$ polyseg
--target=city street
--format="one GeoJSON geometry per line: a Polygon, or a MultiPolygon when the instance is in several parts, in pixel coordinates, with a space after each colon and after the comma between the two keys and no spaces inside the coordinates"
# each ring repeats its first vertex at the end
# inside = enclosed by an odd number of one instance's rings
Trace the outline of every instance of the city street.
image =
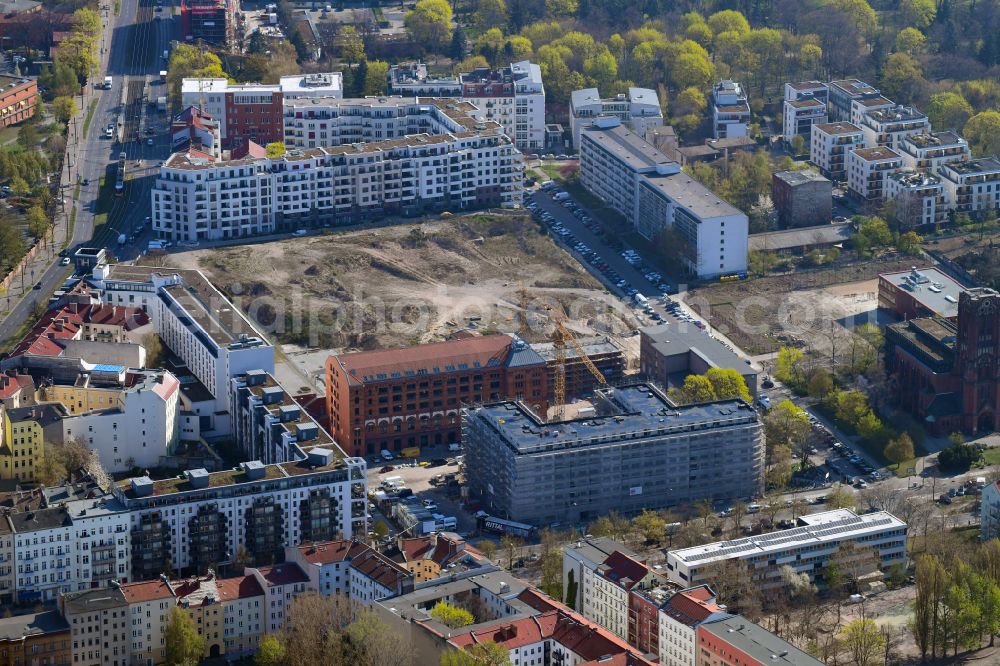
{"type": "MultiPolygon", "coordinates": [[[[169,137],[159,125],[154,146],[147,146],[137,123],[135,132],[122,136],[124,107],[122,103],[131,82],[144,80],[156,82],[148,89],[151,98],[165,93],[165,85],[159,83],[158,72],[167,66],[160,56],[169,45],[174,23],[170,5],[155,13],[153,0],[139,0],[121,3],[121,12],[117,17],[103,4],[101,14],[106,26],[101,44],[100,67],[77,100],[80,112],[69,123],[66,158],[61,179],[61,195],[64,205],[56,214],[53,251],[39,253],[25,270],[25,292],[19,291],[20,279],[0,303],[5,306],[0,326],[0,340],[7,340],[29,318],[37,305],[46,303],[50,295],[72,273],[70,267],[60,265],[55,249],[65,246],[70,254],[80,245],[96,244],[114,249],[118,235],[123,229],[130,233],[149,215],[149,195],[156,167],[169,151],[169,137]],[[102,177],[115,180],[118,154],[126,151],[131,176],[136,176],[126,184],[125,196],[113,204],[106,221],[95,237],[95,221],[102,177]],[[118,124],[122,141],[104,138],[104,128],[111,122],[118,124]],[[97,102],[86,136],[81,134],[93,100],[97,102]],[[106,91],[100,87],[105,76],[112,76],[112,88],[106,91]],[[66,238],[74,207],[76,211],[71,238],[66,238]],[[75,193],[79,182],[79,198],[75,193]],[[135,159],[142,159],[137,168],[135,159]]],[[[143,241],[141,237],[119,253],[125,256],[135,256],[143,241]]],[[[148,107],[140,100],[139,104],[144,114],[148,107]]]]}

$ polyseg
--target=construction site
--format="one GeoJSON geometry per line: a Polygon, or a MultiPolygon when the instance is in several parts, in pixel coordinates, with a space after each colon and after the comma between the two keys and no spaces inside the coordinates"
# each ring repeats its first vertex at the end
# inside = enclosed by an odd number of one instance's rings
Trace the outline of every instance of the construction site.
{"type": "MultiPolygon", "coordinates": [[[[447,339],[460,332],[514,333],[537,348],[540,354],[556,362],[562,353],[576,359],[580,344],[599,356],[615,349],[624,357],[623,373],[638,370],[637,312],[609,292],[526,216],[505,214],[472,214],[412,225],[389,226],[248,245],[181,252],[170,256],[171,265],[199,269],[263,327],[280,346],[286,361],[318,388],[322,386],[322,367],[331,353],[394,348],[447,339]]],[[[590,370],[570,362],[566,395],[578,395],[577,385],[590,370]]]]}

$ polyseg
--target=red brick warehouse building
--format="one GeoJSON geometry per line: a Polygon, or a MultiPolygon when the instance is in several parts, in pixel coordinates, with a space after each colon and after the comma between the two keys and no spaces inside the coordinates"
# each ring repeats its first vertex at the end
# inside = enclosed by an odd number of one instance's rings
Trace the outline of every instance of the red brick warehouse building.
{"type": "Polygon", "coordinates": [[[348,455],[362,456],[378,454],[382,449],[398,452],[407,447],[439,445],[459,442],[461,437],[461,409],[467,405],[517,399],[544,417],[548,406],[548,372],[545,360],[525,342],[504,334],[476,336],[397,349],[359,352],[331,356],[326,363],[326,398],[330,432],[348,455]]]}
{"type": "Polygon", "coordinates": [[[37,82],[32,79],[4,76],[0,76],[0,120],[4,127],[15,125],[34,116],[35,114],[38,95],[37,82]]]}

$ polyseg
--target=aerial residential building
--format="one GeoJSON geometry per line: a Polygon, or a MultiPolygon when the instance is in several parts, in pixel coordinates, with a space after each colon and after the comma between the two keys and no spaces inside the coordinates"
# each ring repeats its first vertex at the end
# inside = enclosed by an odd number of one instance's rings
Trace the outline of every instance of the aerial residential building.
{"type": "Polygon", "coordinates": [[[288,613],[288,609],[295,597],[310,589],[310,579],[296,563],[287,562],[264,567],[253,568],[248,566],[245,570],[245,574],[253,576],[264,590],[265,596],[264,604],[268,612],[265,614],[263,626],[266,633],[275,634],[284,627],[288,613]]]}
{"type": "Polygon", "coordinates": [[[222,156],[222,144],[220,128],[220,123],[210,114],[196,106],[191,106],[186,108],[174,117],[171,122],[171,152],[179,152],[198,151],[219,160],[222,156]]]}
{"type": "Polygon", "coordinates": [[[456,76],[432,77],[428,75],[427,66],[421,63],[406,63],[391,67],[387,73],[388,93],[396,95],[423,97],[446,97],[459,98],[475,105],[479,111],[477,118],[498,122],[520,150],[538,153],[545,147],[545,95],[540,66],[525,60],[497,69],[482,68],[456,76]]]}
{"type": "Polygon", "coordinates": [[[274,561],[283,544],[346,538],[364,531],[367,517],[365,460],[345,457],[339,449],[315,447],[305,450],[307,458],[268,466],[256,461],[242,462],[238,469],[210,473],[203,469],[186,470],[182,476],[155,481],[143,476],[118,483],[112,490],[130,513],[133,577],[142,581],[166,570],[202,572],[230,562],[241,547],[253,563],[274,561]]]}
{"type": "Polygon", "coordinates": [[[239,4],[233,0],[183,0],[180,7],[182,35],[187,42],[202,41],[226,49],[235,43],[239,4]]]}
{"type": "Polygon", "coordinates": [[[863,131],[857,126],[847,122],[819,123],[812,127],[810,147],[810,161],[818,167],[823,175],[835,181],[844,181],[847,177],[847,153],[864,146],[864,140],[863,131]]]}
{"type": "Polygon", "coordinates": [[[904,137],[897,149],[903,160],[903,165],[917,170],[925,170],[935,174],[938,168],[948,163],[965,161],[971,159],[971,153],[967,141],[955,132],[950,131],[922,133],[904,137]]]}
{"type": "Polygon", "coordinates": [[[423,584],[406,594],[377,602],[373,608],[377,615],[407,641],[414,663],[425,664],[439,663],[444,652],[454,649],[467,649],[479,643],[493,642],[507,649],[512,664],[617,664],[624,666],[652,666],[653,662],[644,657],[640,651],[578,613],[533,589],[507,572],[496,570],[472,575],[443,578],[423,584]],[[462,606],[468,600],[481,610],[482,621],[457,629],[446,626],[431,615],[431,610],[439,600],[462,606]]]}
{"type": "Polygon", "coordinates": [[[563,597],[571,608],[582,610],[586,605],[593,603],[594,590],[586,588],[586,581],[592,581],[592,573],[609,557],[617,551],[637,561],[640,557],[623,544],[606,537],[587,537],[567,545],[563,550],[563,597]],[[590,571],[591,575],[585,574],[586,570],[590,571]]]}
{"type": "Polygon", "coordinates": [[[304,457],[303,447],[337,447],[332,438],[315,420],[280,387],[272,376],[262,370],[251,370],[232,379],[233,429],[233,441],[245,458],[260,461],[266,464],[286,462],[304,457]]]}
{"type": "Polygon", "coordinates": [[[863,131],[865,144],[872,147],[883,146],[897,150],[905,138],[915,135],[928,133],[931,129],[930,123],[926,115],[915,108],[899,105],[890,108],[871,111],[867,112],[860,120],[860,125],[863,131]]]}
{"type": "Polygon", "coordinates": [[[635,133],[622,126],[617,118],[599,118],[582,131],[580,143],[580,181],[585,188],[623,216],[647,239],[654,241],[667,230],[674,230],[684,243],[683,260],[687,271],[701,278],[744,272],[746,268],[748,217],[680,170],[680,165],[672,161],[635,133]]]}
{"type": "Polygon", "coordinates": [[[798,520],[798,526],[790,529],[667,552],[666,575],[675,583],[686,586],[702,584],[719,567],[731,562],[741,562],[758,588],[764,590],[779,588],[787,584],[781,573],[782,567],[789,566],[797,573],[807,574],[815,583],[824,566],[832,562],[857,571],[859,576],[880,570],[884,572],[894,565],[906,563],[906,524],[887,512],[882,511],[859,516],[845,508],[802,516],[798,520]]]}
{"type": "MultiPolygon", "coordinates": [[[[562,372],[565,380],[565,393],[567,401],[588,396],[601,385],[574,344],[564,347],[561,364],[553,342],[532,344],[532,348],[544,359],[548,368],[548,383],[551,402],[555,383],[555,372],[562,372]]],[[[625,352],[606,336],[581,336],[576,339],[581,349],[608,385],[618,385],[622,380],[626,364],[625,352]]]]}
{"type": "Polygon", "coordinates": [[[729,80],[724,80],[712,85],[711,98],[713,129],[713,137],[717,139],[723,138],[747,136],[750,119],[750,110],[746,95],[742,87],[739,83],[729,80]]]}
{"type": "Polygon", "coordinates": [[[645,136],[648,130],[663,125],[662,109],[656,92],[650,89],[630,87],[626,93],[621,93],[612,98],[601,98],[598,88],[589,88],[574,91],[571,95],[569,112],[573,146],[579,150],[580,132],[582,128],[592,123],[593,119],[600,117],[617,117],[623,124],[640,136],[645,136]]]}
{"type": "Polygon", "coordinates": [[[1000,160],[994,157],[986,157],[966,161],[947,163],[940,166],[937,173],[944,187],[946,204],[950,210],[956,213],[978,213],[982,211],[996,211],[1000,206],[1000,160]]]}
{"type": "MultiPolygon", "coordinates": [[[[230,378],[256,368],[274,372],[274,348],[251,321],[199,271],[195,270],[112,264],[95,267],[91,282],[105,303],[140,307],[148,314],[156,333],[185,366],[213,400],[201,400],[197,406],[184,405],[197,413],[202,436],[227,436],[230,431],[230,378]]],[[[189,402],[188,384],[181,384],[181,400],[189,402]]]]}
{"type": "Polygon", "coordinates": [[[60,595],[58,603],[60,612],[71,629],[73,664],[79,666],[129,666],[131,628],[129,620],[129,604],[119,585],[112,585],[103,587],[60,595]]]}
{"type": "Polygon", "coordinates": [[[1000,481],[993,481],[988,483],[981,489],[980,506],[980,517],[981,521],[980,538],[985,541],[1000,537],[1000,485],[1000,481]]]}
{"type": "Polygon", "coordinates": [[[937,267],[914,267],[909,270],[880,274],[878,288],[878,307],[888,311],[901,320],[928,317],[935,317],[957,322],[959,311],[959,297],[968,289],[937,267]]]}
{"type": "MultiPolygon", "coordinates": [[[[181,85],[181,108],[195,107],[217,121],[223,149],[235,148],[243,140],[250,140],[261,145],[284,141],[283,104],[285,100],[319,97],[343,97],[342,76],[341,72],[283,75],[278,84],[267,85],[259,84],[236,85],[223,78],[213,79],[185,78],[181,85]]],[[[232,4],[229,0],[217,0],[232,4]]]]}
{"type": "Polygon", "coordinates": [[[689,374],[702,375],[712,368],[735,369],[742,375],[752,396],[756,396],[758,388],[758,373],[733,351],[703,331],[693,326],[685,326],[673,323],[664,323],[640,328],[640,371],[646,379],[666,388],[680,387],[689,374]]]}
{"type": "Polygon", "coordinates": [[[850,122],[858,126],[862,126],[867,115],[871,113],[882,112],[894,109],[896,105],[890,100],[879,95],[872,97],[860,97],[851,101],[851,109],[850,122]]]}
{"type": "Polygon", "coordinates": [[[522,400],[541,415],[548,409],[548,369],[544,359],[521,339],[504,334],[460,338],[399,349],[356,352],[331,356],[326,363],[326,397],[330,428],[334,439],[352,455],[363,456],[375,455],[384,450],[397,453],[407,447],[451,444],[460,441],[462,406],[512,399],[522,400]]]}
{"type": "Polygon", "coordinates": [[[747,497],[761,493],[763,481],[763,436],[756,412],[742,401],[732,400],[677,407],[650,384],[596,390],[592,399],[597,415],[556,422],[543,422],[520,403],[503,402],[465,410],[463,422],[466,474],[471,497],[478,499],[489,514],[533,525],[591,520],[612,510],[626,514],[709,498],[747,497]]]}
{"type": "Polygon", "coordinates": [[[852,102],[857,99],[875,98],[879,97],[879,91],[868,84],[856,79],[848,79],[829,82],[828,87],[829,100],[828,104],[831,121],[850,122],[852,117],[852,102]]]}
{"type": "Polygon", "coordinates": [[[990,288],[973,288],[958,294],[958,313],[956,322],[936,317],[915,318],[886,327],[885,354],[887,371],[894,385],[898,386],[897,399],[901,408],[927,425],[928,430],[936,436],[944,436],[957,431],[971,433],[990,432],[1000,429],[1000,382],[996,373],[985,370],[984,359],[997,358],[1000,335],[1000,294],[990,288]]]}
{"type": "Polygon", "coordinates": [[[39,99],[37,81],[32,78],[23,78],[0,75],[0,123],[5,127],[13,126],[34,116],[39,99]]]}
{"type": "Polygon", "coordinates": [[[795,136],[801,136],[804,140],[804,145],[807,149],[810,145],[811,131],[813,125],[827,122],[827,108],[825,102],[809,97],[792,100],[784,100],[783,105],[783,138],[790,144],[795,136]]]}
{"type": "Polygon", "coordinates": [[[16,568],[13,527],[6,515],[0,515],[0,604],[10,604],[14,602],[15,594],[15,572],[16,568]]]}
{"type": "Polygon", "coordinates": [[[483,123],[477,131],[429,135],[419,134],[375,142],[289,151],[278,157],[249,157],[226,161],[214,161],[188,153],[176,153],[164,162],[152,193],[152,227],[157,237],[179,241],[222,240],[255,236],[310,227],[332,226],[399,212],[418,212],[425,209],[454,210],[491,206],[513,208],[521,203],[523,166],[522,157],[496,123],[483,123]]]}
{"type": "Polygon", "coordinates": [[[42,386],[38,393],[45,399],[65,405],[68,414],[61,419],[62,432],[59,441],[82,439],[95,451],[106,470],[113,473],[125,472],[136,467],[150,468],[161,466],[163,457],[172,455],[179,440],[180,382],[169,371],[132,369],[110,365],[97,365],[79,374],[72,382],[54,379],[42,386]]]}
{"type": "Polygon", "coordinates": [[[825,104],[828,100],[829,96],[828,84],[814,80],[784,84],[784,100],[789,101],[804,99],[815,99],[825,104]]]}
{"type": "Polygon", "coordinates": [[[737,664],[744,666],[823,666],[824,662],[815,658],[772,633],[741,616],[731,616],[714,621],[699,624],[697,631],[697,666],[733,666],[737,664]]]}
{"type": "Polygon", "coordinates": [[[943,185],[940,178],[928,172],[919,171],[915,172],[904,170],[891,174],[886,183],[887,187],[886,198],[895,202],[895,220],[898,229],[907,229],[927,225],[944,223],[946,216],[946,211],[943,185]]]}
{"type": "Polygon", "coordinates": [[[725,607],[718,605],[715,592],[708,585],[699,585],[682,589],[673,594],[659,609],[659,658],[661,666],[697,666],[698,662],[697,637],[698,627],[703,624],[717,621],[730,616],[725,607]]]}
{"type": "Polygon", "coordinates": [[[56,403],[43,403],[30,406],[7,409],[0,414],[3,424],[3,441],[0,445],[0,479],[27,482],[33,482],[37,473],[41,471],[45,454],[45,443],[57,444],[62,442],[62,419],[67,415],[63,405],[56,403]]]}
{"type": "Polygon", "coordinates": [[[4,663],[13,666],[69,666],[73,664],[70,646],[70,628],[63,616],[56,609],[28,614],[11,616],[0,619],[0,653],[3,657],[4,663]]]}
{"type": "Polygon", "coordinates": [[[401,567],[413,574],[415,584],[438,578],[443,575],[453,575],[457,570],[464,571],[493,566],[486,558],[457,534],[449,532],[437,532],[433,534],[407,538],[397,537],[396,543],[384,552],[401,567]]]}
{"type": "Polygon", "coordinates": [[[176,604],[175,593],[166,575],[154,574],[151,580],[125,584],[120,588],[129,606],[130,644],[130,663],[139,664],[160,664],[165,662],[166,653],[165,644],[165,627],[171,610],[176,604]]]}
{"type": "Polygon", "coordinates": [[[832,182],[813,169],[806,170],[791,170],[774,172],[772,176],[772,200],[778,211],[779,227],[784,228],[815,226],[829,222],[832,217],[832,182]]]}
{"type": "Polygon", "coordinates": [[[887,197],[887,179],[902,166],[902,161],[898,153],[887,147],[876,147],[855,149],[847,154],[848,188],[850,193],[864,204],[871,205],[877,204],[887,197]]]}
{"type": "Polygon", "coordinates": [[[376,601],[408,593],[414,589],[414,577],[412,573],[385,555],[358,541],[342,540],[320,542],[285,547],[285,561],[296,564],[308,576],[309,588],[324,596],[336,596],[368,606],[376,601]]]}

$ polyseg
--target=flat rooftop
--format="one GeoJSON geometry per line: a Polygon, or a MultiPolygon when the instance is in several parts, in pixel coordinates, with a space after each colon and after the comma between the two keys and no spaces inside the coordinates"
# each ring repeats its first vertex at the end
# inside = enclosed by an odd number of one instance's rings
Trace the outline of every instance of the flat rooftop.
{"type": "Polygon", "coordinates": [[[734,647],[747,655],[757,663],[773,664],[777,666],[823,666],[822,662],[797,648],[775,634],[761,627],[741,616],[730,616],[723,619],[701,625],[703,630],[734,647]]]}
{"type": "Polygon", "coordinates": [[[964,147],[968,145],[967,141],[955,132],[947,129],[946,131],[915,134],[908,136],[903,139],[903,145],[911,144],[916,147],[925,149],[941,147],[962,146],[964,147]]]}
{"type": "Polygon", "coordinates": [[[879,147],[858,149],[851,153],[868,162],[873,162],[900,158],[899,154],[891,148],[879,146],[879,147]]]}
{"type": "Polygon", "coordinates": [[[601,127],[597,125],[591,125],[584,128],[581,133],[581,140],[585,136],[613,155],[623,163],[637,171],[654,169],[658,166],[664,166],[677,164],[642,137],[621,124],[607,127],[601,127]]]}
{"type": "Polygon", "coordinates": [[[957,337],[957,329],[951,321],[934,317],[921,317],[889,325],[889,329],[899,336],[915,351],[938,363],[950,360],[954,355],[957,337]]]}
{"type": "MultiPolygon", "coordinates": [[[[454,98],[422,97],[397,96],[399,95],[361,98],[317,97],[306,97],[284,101],[285,117],[298,111],[304,112],[319,106],[332,106],[343,110],[339,116],[354,116],[359,124],[365,119],[351,112],[357,108],[374,109],[389,112],[395,111],[400,117],[412,115],[427,114],[435,111],[455,122],[457,126],[456,131],[474,131],[485,122],[472,116],[479,110],[477,106],[469,102],[454,98]]],[[[491,127],[492,123],[484,123],[491,127]]]]}
{"type": "Polygon", "coordinates": [[[847,79],[830,82],[829,88],[838,88],[853,96],[870,95],[878,94],[879,90],[868,84],[857,79],[847,79]]]}
{"type": "Polygon", "coordinates": [[[749,235],[748,240],[748,247],[750,251],[773,251],[818,245],[830,245],[848,241],[854,234],[853,223],[829,224],[810,227],[804,227],[749,235]]]}
{"type": "Polygon", "coordinates": [[[927,119],[926,115],[914,107],[897,105],[896,107],[875,110],[867,113],[866,118],[883,123],[908,122],[918,121],[927,119]]]}
{"type": "Polygon", "coordinates": [[[808,183],[827,183],[832,185],[831,181],[823,176],[814,169],[806,169],[804,170],[792,170],[778,171],[774,173],[774,177],[792,186],[800,185],[808,183]]]}
{"type": "Polygon", "coordinates": [[[930,267],[905,271],[879,274],[881,279],[908,293],[925,308],[939,316],[950,319],[958,316],[958,303],[961,293],[967,291],[965,287],[938,268],[930,267]]]}
{"type": "Polygon", "coordinates": [[[744,215],[744,213],[683,171],[664,175],[652,173],[644,174],[640,184],[660,191],[675,202],[701,219],[744,215]]]}
{"type": "Polygon", "coordinates": [[[1000,173],[1000,160],[994,157],[983,157],[985,158],[955,162],[946,164],[941,167],[943,171],[952,171],[961,176],[995,174],[1000,173]]]}
{"type": "Polygon", "coordinates": [[[812,129],[817,129],[829,135],[838,135],[862,133],[862,130],[854,124],[847,122],[834,122],[832,123],[824,123],[814,124],[812,129]]]}
{"type": "Polygon", "coordinates": [[[798,100],[786,100],[785,103],[794,108],[801,109],[812,108],[821,109],[825,109],[826,105],[825,103],[814,98],[805,98],[798,100]]]}
{"type": "Polygon", "coordinates": [[[799,527],[734,540],[717,542],[669,552],[668,558],[672,557],[690,566],[700,567],[718,561],[739,557],[743,558],[760,556],[795,549],[826,542],[850,539],[880,533],[890,529],[905,528],[906,524],[891,514],[883,511],[859,515],[848,509],[838,509],[799,517],[799,527]]]}
{"type": "Polygon", "coordinates": [[[528,455],[554,449],[581,447],[611,440],[624,442],[634,435],[649,436],[686,432],[695,424],[703,424],[708,427],[723,427],[757,422],[756,412],[747,404],[739,400],[727,400],[677,407],[661,393],[647,384],[616,388],[598,389],[595,393],[606,397],[618,408],[616,413],[595,417],[581,418],[559,422],[543,423],[521,404],[513,402],[496,403],[472,410],[471,415],[485,422],[510,446],[519,454],[528,455]]]}
{"type": "Polygon", "coordinates": [[[683,326],[672,323],[665,323],[640,329],[640,334],[648,338],[654,349],[660,354],[667,357],[691,353],[699,355],[713,367],[736,369],[742,375],[754,375],[758,374],[751,366],[746,364],[742,358],[719,341],[711,337],[705,332],[692,326],[683,326]]]}
{"type": "Polygon", "coordinates": [[[329,72],[312,74],[296,74],[281,77],[279,84],[230,84],[226,78],[186,78],[182,80],[182,94],[241,93],[254,93],[258,94],[280,92],[284,94],[300,94],[339,91],[343,89],[341,72],[329,72]]]}

